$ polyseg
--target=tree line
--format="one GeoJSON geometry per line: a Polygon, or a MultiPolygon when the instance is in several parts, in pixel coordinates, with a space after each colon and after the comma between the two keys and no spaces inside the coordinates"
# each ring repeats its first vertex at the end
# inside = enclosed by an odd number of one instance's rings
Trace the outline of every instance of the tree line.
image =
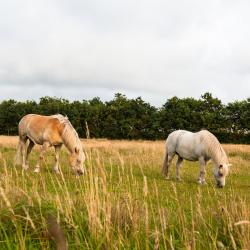
{"type": "Polygon", "coordinates": [[[100,98],[96,97],[90,100],[75,101],[71,102],[66,99],[51,97],[44,97],[40,98],[39,102],[33,101],[28,101],[22,102],[11,99],[0,102],[0,134],[9,135],[18,135],[17,129],[18,123],[23,116],[29,113],[48,115],[60,113],[67,116],[78,133],[80,137],[120,139],[146,139],[150,140],[165,139],[170,132],[179,129],[184,129],[192,131],[198,131],[202,129],[207,129],[216,135],[222,143],[250,143],[250,98],[245,100],[232,102],[225,105],[217,98],[213,97],[211,93],[206,93],[198,99],[192,98],[183,98],[173,97],[167,100],[162,107],[157,108],[144,101],[141,97],[130,99],[123,94],[117,93],[111,101],[103,102],[100,98]]]}

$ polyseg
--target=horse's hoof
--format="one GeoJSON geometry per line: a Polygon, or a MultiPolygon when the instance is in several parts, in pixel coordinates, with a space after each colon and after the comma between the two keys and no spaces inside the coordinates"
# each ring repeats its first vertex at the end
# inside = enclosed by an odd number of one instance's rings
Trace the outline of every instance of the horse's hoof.
{"type": "Polygon", "coordinates": [[[170,177],[168,176],[164,176],[165,181],[166,180],[170,180],[170,177]]]}
{"type": "Polygon", "coordinates": [[[53,169],[53,172],[56,174],[60,174],[60,171],[57,169],[53,169]]]}
{"type": "Polygon", "coordinates": [[[206,185],[207,184],[206,181],[198,180],[198,182],[197,180],[198,184],[202,185],[206,185]]]}
{"type": "Polygon", "coordinates": [[[28,165],[24,165],[22,168],[24,170],[26,170],[30,167],[28,165]]]}
{"type": "Polygon", "coordinates": [[[181,178],[177,178],[178,183],[179,182],[182,182],[182,179],[181,178]]]}

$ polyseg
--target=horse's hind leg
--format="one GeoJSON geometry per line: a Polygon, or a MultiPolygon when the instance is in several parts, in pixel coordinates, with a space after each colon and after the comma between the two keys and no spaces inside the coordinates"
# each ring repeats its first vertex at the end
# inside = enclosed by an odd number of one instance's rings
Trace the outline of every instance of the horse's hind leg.
{"type": "Polygon", "coordinates": [[[24,139],[19,136],[19,140],[16,153],[14,163],[14,165],[19,165],[24,166],[25,164],[23,162],[23,154],[26,152],[22,150],[24,149],[22,148],[25,148],[25,141],[22,140],[24,139]]]}
{"type": "Polygon", "coordinates": [[[179,182],[181,180],[180,175],[180,170],[182,161],[183,163],[183,158],[179,156],[178,155],[178,159],[176,163],[176,177],[179,182]]]}
{"type": "Polygon", "coordinates": [[[164,159],[162,170],[162,174],[164,175],[166,179],[169,179],[169,167],[174,156],[175,155],[171,155],[166,152],[164,159]]]}
{"type": "Polygon", "coordinates": [[[49,142],[44,142],[43,146],[42,144],[42,149],[39,156],[39,161],[36,166],[34,172],[38,173],[39,171],[40,173],[40,167],[42,163],[42,162],[44,159],[44,155],[47,149],[49,148],[50,144],[49,142]]]}
{"type": "Polygon", "coordinates": [[[29,141],[29,145],[28,145],[26,157],[25,162],[26,170],[29,166],[28,163],[28,159],[29,155],[31,152],[34,146],[34,142],[30,140],[29,141]]]}
{"type": "Polygon", "coordinates": [[[55,147],[54,145],[55,151],[55,165],[53,169],[55,172],[56,173],[60,173],[59,168],[59,153],[62,146],[63,145],[56,145],[55,147]]]}
{"type": "Polygon", "coordinates": [[[28,167],[26,164],[26,155],[27,153],[26,142],[28,138],[20,138],[20,145],[21,149],[19,150],[21,150],[22,160],[22,167],[25,171],[26,169],[27,171],[28,167]]]}
{"type": "Polygon", "coordinates": [[[162,168],[162,174],[166,177],[164,178],[168,178],[168,155],[167,150],[166,150],[163,163],[162,168]]]}

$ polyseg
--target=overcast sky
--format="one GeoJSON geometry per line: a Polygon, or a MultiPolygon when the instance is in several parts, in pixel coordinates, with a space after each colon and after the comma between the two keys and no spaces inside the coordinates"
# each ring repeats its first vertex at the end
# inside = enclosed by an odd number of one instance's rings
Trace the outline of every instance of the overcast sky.
{"type": "Polygon", "coordinates": [[[98,96],[104,101],[112,99],[115,93],[120,92],[125,94],[130,98],[141,96],[145,100],[156,106],[160,106],[173,96],[199,98],[204,92],[210,92],[225,103],[250,97],[250,1],[246,0],[177,0],[173,1],[167,0],[104,0],[0,0],[0,100],[12,98],[20,100],[32,99],[36,100],[45,95],[67,98],[71,100],[89,99],[98,96]]]}

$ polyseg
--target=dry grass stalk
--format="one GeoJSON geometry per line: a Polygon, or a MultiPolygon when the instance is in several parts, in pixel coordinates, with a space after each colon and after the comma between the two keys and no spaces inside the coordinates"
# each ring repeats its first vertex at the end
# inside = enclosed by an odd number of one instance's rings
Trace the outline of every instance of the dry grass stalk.
{"type": "Polygon", "coordinates": [[[249,225],[250,223],[250,221],[246,220],[242,220],[244,221],[239,221],[235,223],[234,222],[234,226],[245,225],[249,225]]]}

